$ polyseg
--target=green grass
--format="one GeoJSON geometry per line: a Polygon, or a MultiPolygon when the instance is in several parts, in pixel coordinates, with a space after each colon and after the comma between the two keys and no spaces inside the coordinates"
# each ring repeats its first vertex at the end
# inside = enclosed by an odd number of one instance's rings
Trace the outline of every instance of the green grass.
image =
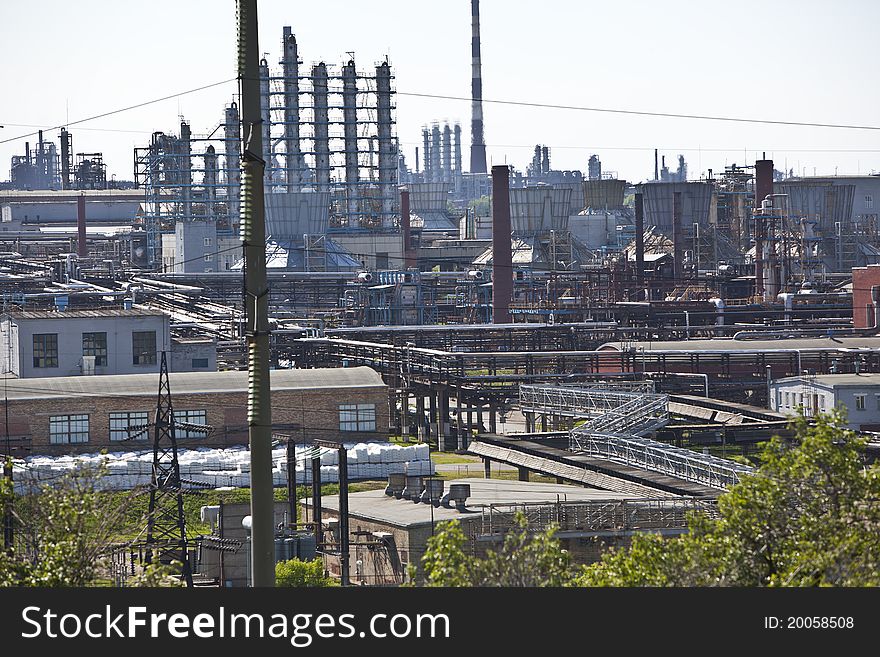
{"type": "Polygon", "coordinates": [[[453,452],[431,452],[431,459],[434,464],[453,464],[476,463],[480,462],[479,457],[460,454],[457,454],[453,452]]]}
{"type": "MultiPolygon", "coordinates": [[[[445,471],[443,472],[437,472],[436,477],[447,481],[459,479],[474,478],[484,478],[484,472],[472,471],[468,472],[464,471],[460,473],[456,471],[445,471]]],[[[501,480],[514,481],[518,480],[518,471],[506,470],[501,471],[493,470],[491,474],[491,479],[496,480],[501,480]]],[[[556,478],[531,472],[529,481],[540,483],[556,483],[556,478]]]]}

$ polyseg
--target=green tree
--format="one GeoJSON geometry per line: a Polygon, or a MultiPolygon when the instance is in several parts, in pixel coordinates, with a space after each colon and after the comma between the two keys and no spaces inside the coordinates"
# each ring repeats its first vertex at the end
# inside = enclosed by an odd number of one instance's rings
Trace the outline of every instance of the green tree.
{"type": "Polygon", "coordinates": [[[628,549],[607,552],[600,561],[584,568],[575,583],[587,586],[689,586],[693,585],[738,586],[847,586],[880,585],[880,468],[876,465],[866,466],[864,456],[865,440],[846,428],[843,414],[837,411],[819,416],[812,427],[803,416],[795,421],[795,441],[773,438],[761,451],[759,469],[721,496],[718,501],[718,518],[693,517],[687,534],[670,540],[648,535],[636,536],[628,549]]]}
{"type": "Polygon", "coordinates": [[[119,505],[107,505],[99,492],[97,483],[104,473],[104,468],[79,468],[63,475],[55,481],[39,486],[32,493],[16,496],[8,481],[4,479],[0,485],[0,499],[3,505],[12,504],[16,539],[14,549],[0,555],[0,586],[84,586],[92,584],[103,575],[103,562],[107,549],[123,525],[127,508],[133,498],[131,494],[119,505]]]}
{"type": "Polygon", "coordinates": [[[478,199],[471,200],[468,205],[469,209],[473,210],[476,216],[490,216],[490,196],[483,195],[478,199]]]}
{"type": "MultiPolygon", "coordinates": [[[[426,552],[422,559],[425,585],[457,587],[484,586],[528,587],[537,586],[563,586],[569,583],[572,574],[569,554],[563,549],[555,535],[556,527],[552,526],[544,532],[530,533],[525,515],[518,511],[514,517],[513,526],[497,549],[491,550],[482,558],[466,554],[467,539],[458,521],[451,521],[439,524],[437,533],[428,540],[426,552]]],[[[414,581],[414,574],[411,569],[410,579],[414,581]]]]}
{"type": "Polygon", "coordinates": [[[276,579],[276,586],[281,587],[327,587],[339,585],[334,579],[325,575],[322,559],[317,559],[310,561],[303,561],[296,558],[286,561],[278,562],[275,567],[276,579]]]}

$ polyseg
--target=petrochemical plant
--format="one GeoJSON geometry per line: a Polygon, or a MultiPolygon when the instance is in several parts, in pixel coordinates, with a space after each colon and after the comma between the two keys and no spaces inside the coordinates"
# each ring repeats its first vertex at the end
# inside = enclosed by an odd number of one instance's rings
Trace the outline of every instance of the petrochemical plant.
{"type": "MultiPolygon", "coordinates": [[[[567,497],[573,515],[613,499],[661,500],[651,519],[673,534],[684,526],[686,512],[708,503],[750,468],[725,456],[754,453],[754,445],[782,431],[795,408],[814,416],[843,399],[843,378],[859,375],[849,418],[853,427],[874,437],[880,420],[880,175],[798,177],[767,158],[730,164],[695,179],[682,155],[656,152],[643,181],[625,181],[592,153],[579,170],[554,170],[551,147],[536,143],[531,160],[512,165],[487,162],[483,109],[479,1],[472,0],[471,124],[420,116],[421,134],[399,135],[393,61],[303,61],[293,28],[283,26],[275,58],[260,60],[259,77],[271,364],[275,371],[311,371],[305,384],[279,376],[279,396],[308,388],[328,417],[277,413],[277,439],[295,441],[301,426],[319,427],[341,445],[313,469],[299,464],[301,482],[340,481],[359,463],[365,479],[386,457],[352,444],[398,437],[482,458],[487,480],[457,481],[446,493],[421,478],[434,472],[425,457],[412,460],[426,471],[380,470],[391,478],[386,491],[310,499],[302,506],[313,532],[279,534],[283,554],[327,549],[330,571],[348,581],[398,585],[426,539],[426,503],[442,517],[460,517],[455,505],[477,508],[466,529],[473,541],[505,531],[497,522],[517,504],[551,504],[526,483],[537,472],[581,493],[567,497]],[[488,485],[493,464],[517,471],[521,487],[496,507],[488,485]],[[348,513],[359,520],[360,534],[349,536],[348,513]],[[388,557],[367,565],[357,551],[388,557]],[[418,144],[408,162],[400,142],[418,144]]],[[[37,427],[26,391],[14,384],[36,376],[56,399],[74,390],[68,380],[90,376],[89,394],[100,395],[103,376],[130,401],[152,386],[144,377],[161,373],[158,354],[168,351],[172,383],[195,409],[199,394],[232,394],[213,378],[247,368],[246,261],[242,247],[243,104],[230,98],[207,126],[181,119],[172,132],[154,131],[134,150],[131,181],[108,179],[103,153],[74,152],[75,126],[40,135],[11,159],[9,181],[0,185],[0,293],[4,365],[12,393],[6,429],[36,454],[57,456],[106,444],[114,430],[135,425],[132,407],[110,407],[75,431],[70,423],[89,414],[71,403],[67,433],[37,427]]],[[[187,423],[213,426],[212,449],[244,444],[242,399],[222,398],[229,411],[187,416],[187,423]]],[[[206,556],[202,572],[209,579],[246,585],[245,565],[237,566],[206,556]]],[[[239,516],[214,519],[228,532],[204,539],[205,550],[230,551],[230,535],[248,541],[239,516]]],[[[588,530],[621,539],[641,526],[617,527],[604,515],[588,530]]],[[[289,464],[279,452],[274,467],[278,486],[287,482],[289,464]]],[[[586,561],[594,557],[578,538],[568,547],[586,561]]],[[[220,477],[209,462],[189,478],[220,477]]]]}

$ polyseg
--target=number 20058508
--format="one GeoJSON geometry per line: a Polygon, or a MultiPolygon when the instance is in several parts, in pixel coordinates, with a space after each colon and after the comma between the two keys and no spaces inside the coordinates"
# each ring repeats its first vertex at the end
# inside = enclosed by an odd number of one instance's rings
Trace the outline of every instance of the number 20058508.
{"type": "Polygon", "coordinates": [[[790,616],[786,617],[766,616],[764,619],[764,629],[852,629],[854,626],[854,617],[798,616],[790,616]]]}

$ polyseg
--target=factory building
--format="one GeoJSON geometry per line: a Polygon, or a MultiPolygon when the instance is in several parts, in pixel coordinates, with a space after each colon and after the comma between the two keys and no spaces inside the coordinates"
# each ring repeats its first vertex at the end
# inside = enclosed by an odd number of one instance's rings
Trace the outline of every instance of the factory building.
{"type": "MultiPolygon", "coordinates": [[[[9,434],[36,454],[64,454],[76,451],[85,452],[103,448],[115,450],[142,450],[153,437],[145,431],[127,430],[151,422],[155,416],[158,379],[157,374],[129,374],[89,377],[64,377],[33,379],[6,379],[5,385],[8,402],[9,434]]],[[[272,372],[272,417],[274,432],[301,437],[304,444],[318,438],[357,442],[386,439],[388,424],[388,391],[378,374],[366,367],[332,369],[276,370],[272,372]]],[[[211,432],[183,430],[176,436],[185,447],[246,445],[248,441],[247,405],[248,393],[248,375],[246,371],[171,373],[169,377],[176,421],[209,426],[211,432]]]]}
{"type": "Polygon", "coordinates": [[[880,431],[880,374],[825,374],[783,378],[775,380],[771,383],[771,409],[794,417],[801,412],[809,418],[839,408],[846,412],[849,428],[859,431],[880,431]]]}
{"type": "MultiPolygon", "coordinates": [[[[699,503],[691,499],[646,501],[623,493],[567,485],[493,479],[468,478],[448,481],[434,480],[427,485],[436,486],[436,505],[423,501],[414,503],[402,486],[396,491],[392,480],[388,488],[348,494],[349,525],[358,528],[359,542],[350,550],[351,577],[354,584],[389,585],[404,583],[408,565],[416,566],[416,579],[421,579],[421,559],[438,523],[455,520],[460,522],[467,541],[464,552],[482,554],[500,542],[512,525],[513,512],[523,509],[531,519],[530,529],[540,531],[549,518],[558,518],[561,522],[556,535],[576,563],[588,563],[596,560],[605,547],[626,545],[634,529],[648,529],[652,521],[645,515],[642,519],[638,509],[652,507],[657,512],[666,507],[666,526],[655,525],[654,530],[664,534],[676,534],[684,529],[686,510],[698,508],[699,503]],[[455,496],[462,490],[462,498],[440,501],[446,493],[455,496]],[[669,517],[677,514],[680,522],[668,522],[669,517]]],[[[326,527],[326,540],[332,541],[331,535],[338,532],[339,496],[324,496],[321,500],[321,515],[326,527]]],[[[415,490],[417,501],[428,489],[420,477],[401,477],[401,483],[415,490]]],[[[325,565],[332,575],[340,573],[339,556],[325,555],[325,565]]],[[[307,519],[312,518],[311,500],[304,500],[303,513],[307,519]]]]}

